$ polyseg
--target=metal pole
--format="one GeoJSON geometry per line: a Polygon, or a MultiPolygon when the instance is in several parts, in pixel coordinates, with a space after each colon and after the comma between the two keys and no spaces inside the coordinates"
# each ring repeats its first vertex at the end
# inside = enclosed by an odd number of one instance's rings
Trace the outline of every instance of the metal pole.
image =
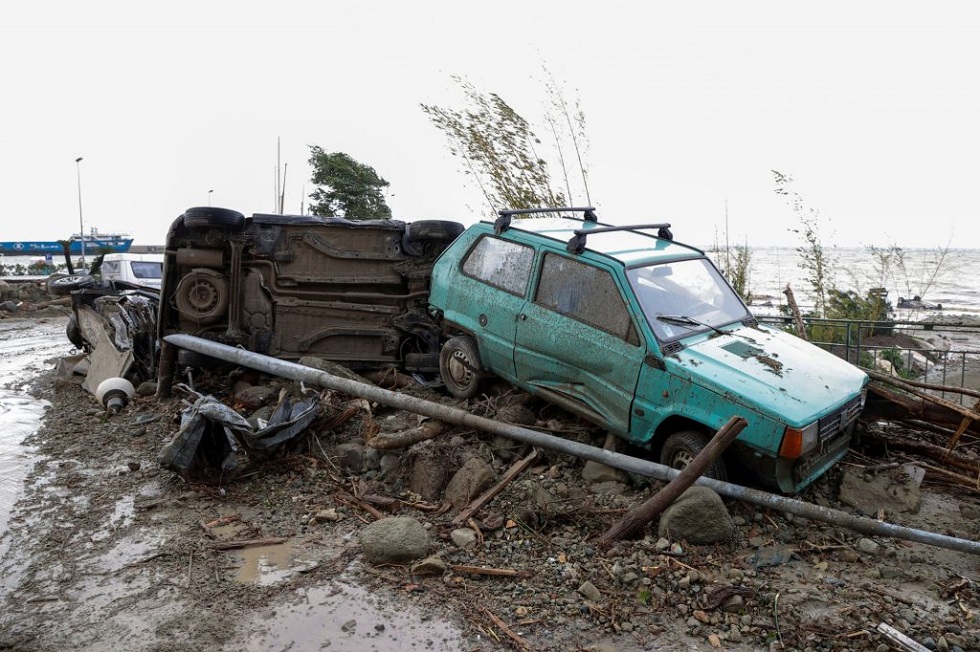
{"type": "Polygon", "coordinates": [[[80,163],[83,159],[83,157],[77,157],[75,160],[76,164],[77,176],[79,213],[81,253],[81,271],[84,273],[86,269],[85,264],[85,237],[83,217],[82,206],[82,198],[80,174],[80,163]]]}
{"type": "Polygon", "coordinates": [[[208,192],[208,205],[209,207],[213,204],[211,204],[212,193],[215,192],[211,188],[208,192]]]}
{"type": "MultiPolygon", "coordinates": [[[[472,428],[601,463],[615,468],[665,481],[673,480],[681,471],[660,464],[549,435],[521,427],[477,416],[463,410],[339,377],[313,368],[188,335],[174,334],[163,338],[165,343],[292,380],[320,386],[447,422],[472,428]]],[[[793,499],[701,476],[695,483],[712,489],[721,495],[849,529],[865,534],[890,537],[923,543],[943,548],[980,555],[980,542],[967,540],[896,525],[858,516],[793,499]]]]}

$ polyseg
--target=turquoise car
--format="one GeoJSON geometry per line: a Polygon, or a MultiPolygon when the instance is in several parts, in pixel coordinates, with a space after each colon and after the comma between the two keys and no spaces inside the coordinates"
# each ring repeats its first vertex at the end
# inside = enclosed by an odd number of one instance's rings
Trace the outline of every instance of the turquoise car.
{"type": "Polygon", "coordinates": [[[668,224],[613,226],[600,223],[591,207],[502,211],[498,219],[472,225],[441,254],[433,268],[429,301],[431,314],[441,322],[446,338],[440,352],[440,371],[448,392],[463,399],[477,395],[482,380],[492,374],[574,413],[649,451],[674,468],[683,468],[731,416],[742,416],[749,422],[736,442],[707,474],[726,480],[730,471],[749,471],[764,483],[786,493],[797,493],[838,461],[848,450],[854,423],[863,408],[868,377],[855,366],[795,336],[759,324],[707,256],[698,249],[674,241],[668,224]]]}

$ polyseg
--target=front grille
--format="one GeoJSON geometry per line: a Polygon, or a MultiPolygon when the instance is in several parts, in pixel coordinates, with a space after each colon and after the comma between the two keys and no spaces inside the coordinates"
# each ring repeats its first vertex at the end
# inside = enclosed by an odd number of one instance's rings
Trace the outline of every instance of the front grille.
{"type": "Polygon", "coordinates": [[[842,456],[848,448],[850,443],[850,437],[844,435],[844,431],[837,431],[839,436],[822,442],[817,450],[810,453],[799,459],[793,467],[793,478],[795,483],[799,484],[808,478],[818,469],[832,459],[842,456]]]}
{"type": "Polygon", "coordinates": [[[859,395],[835,411],[820,419],[818,423],[819,433],[819,438],[821,442],[827,441],[846,429],[857,417],[861,411],[861,398],[859,395]]]}

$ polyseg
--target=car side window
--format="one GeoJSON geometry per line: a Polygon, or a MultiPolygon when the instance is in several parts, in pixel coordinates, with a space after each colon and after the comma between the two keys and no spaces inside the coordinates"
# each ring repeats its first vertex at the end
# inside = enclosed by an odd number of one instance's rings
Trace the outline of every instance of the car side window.
{"type": "Polygon", "coordinates": [[[463,273],[512,294],[523,297],[527,289],[534,257],[534,250],[530,247],[510,241],[484,235],[476,244],[463,261],[462,268],[463,273]]]}
{"type": "Polygon", "coordinates": [[[639,339],[626,305],[612,275],[608,271],[559,255],[548,253],[544,259],[540,280],[534,300],[537,304],[612,334],[633,345],[639,345],[639,339]]]}

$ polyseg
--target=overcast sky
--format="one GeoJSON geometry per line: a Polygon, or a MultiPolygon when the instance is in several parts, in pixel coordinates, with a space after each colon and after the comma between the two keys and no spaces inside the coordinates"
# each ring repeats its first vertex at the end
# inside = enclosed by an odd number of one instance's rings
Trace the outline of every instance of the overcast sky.
{"type": "Polygon", "coordinates": [[[480,90],[498,93],[528,120],[538,123],[546,103],[541,64],[566,85],[567,98],[580,100],[587,122],[591,195],[603,221],[615,223],[670,221],[679,240],[708,246],[725,228],[726,201],[730,238],[754,245],[796,243],[794,215],[773,190],[772,169],[793,175],[796,189],[824,217],[823,235],[828,244],[980,247],[980,70],[980,8],[973,2],[680,2],[386,1],[103,1],[5,0],[0,6],[0,202],[3,214],[0,240],[61,238],[79,230],[78,170],[85,228],[130,231],[140,244],[161,244],[171,221],[187,207],[211,203],[248,213],[273,211],[277,147],[286,166],[285,212],[299,213],[304,190],[309,195],[309,144],[350,154],[390,181],[388,201],[396,218],[473,220],[493,214],[447,152],[445,140],[419,108],[420,103],[459,106],[462,100],[450,76],[464,76],[480,90]]]}

